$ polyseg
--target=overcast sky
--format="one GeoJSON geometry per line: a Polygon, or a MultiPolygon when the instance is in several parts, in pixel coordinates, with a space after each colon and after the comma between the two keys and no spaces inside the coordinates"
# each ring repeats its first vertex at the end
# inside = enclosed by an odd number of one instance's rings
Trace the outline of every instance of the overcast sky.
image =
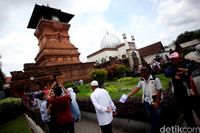
{"type": "Polygon", "coordinates": [[[2,70],[6,76],[10,76],[10,72],[23,70],[23,63],[35,63],[34,59],[39,51],[38,42],[34,34],[35,29],[26,29],[35,4],[44,5],[48,5],[54,8],[60,9],[64,12],[70,13],[75,15],[70,22],[71,26],[69,30],[70,40],[78,49],[81,54],[79,59],[83,62],[86,62],[88,55],[100,49],[101,41],[106,34],[107,30],[110,33],[115,35],[122,40],[122,33],[126,33],[128,41],[131,41],[130,36],[134,34],[136,41],[136,47],[139,48],[149,45],[158,41],[162,42],[164,46],[169,44],[181,33],[188,31],[195,30],[200,28],[200,0],[1,0],[0,3],[0,51],[2,66],[2,70]]]}

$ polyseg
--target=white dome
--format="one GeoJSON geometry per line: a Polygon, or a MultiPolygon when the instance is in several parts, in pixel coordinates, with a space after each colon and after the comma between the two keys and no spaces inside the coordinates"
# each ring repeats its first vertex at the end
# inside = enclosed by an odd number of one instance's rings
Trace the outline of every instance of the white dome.
{"type": "Polygon", "coordinates": [[[121,44],[121,43],[120,39],[116,36],[112,34],[107,34],[102,40],[100,48],[102,49],[105,48],[117,48],[115,47],[121,44]]]}

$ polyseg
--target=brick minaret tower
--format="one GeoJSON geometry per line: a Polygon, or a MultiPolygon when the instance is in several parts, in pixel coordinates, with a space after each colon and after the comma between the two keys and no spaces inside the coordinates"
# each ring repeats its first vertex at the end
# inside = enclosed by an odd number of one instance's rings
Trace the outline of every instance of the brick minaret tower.
{"type": "Polygon", "coordinates": [[[67,23],[72,19],[74,15],[62,12],[61,10],[56,9],[44,6],[41,6],[36,4],[32,13],[29,23],[27,27],[28,28],[36,29],[34,34],[37,38],[38,39],[39,51],[35,59],[37,67],[38,66],[51,66],[56,65],[71,64],[80,63],[79,57],[80,53],[79,53],[77,48],[70,42],[69,37],[68,31],[71,25],[67,23]]]}

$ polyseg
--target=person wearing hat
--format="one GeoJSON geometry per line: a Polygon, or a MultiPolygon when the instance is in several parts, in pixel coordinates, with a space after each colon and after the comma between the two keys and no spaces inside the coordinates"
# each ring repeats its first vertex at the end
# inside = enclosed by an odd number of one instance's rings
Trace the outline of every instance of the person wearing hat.
{"type": "Polygon", "coordinates": [[[98,122],[101,129],[102,133],[112,133],[112,125],[113,115],[117,114],[116,113],[116,107],[113,102],[109,94],[105,89],[97,87],[99,86],[98,81],[94,80],[91,83],[91,88],[93,92],[91,93],[90,98],[92,102],[96,112],[98,122]]]}
{"type": "Polygon", "coordinates": [[[188,66],[193,66],[188,61],[181,57],[179,53],[175,51],[169,56],[170,60],[169,66],[165,69],[165,76],[171,78],[171,81],[173,86],[175,99],[176,99],[177,106],[179,107],[183,115],[183,117],[188,127],[194,127],[196,126],[192,112],[192,107],[190,101],[190,90],[188,86],[190,71],[191,71],[191,67],[188,66]]]}
{"type": "Polygon", "coordinates": [[[74,88],[70,87],[67,89],[70,95],[71,99],[71,106],[70,104],[71,107],[72,115],[75,122],[80,121],[81,120],[81,116],[80,111],[78,104],[76,100],[76,94],[73,89],[74,88]]]}
{"type": "Polygon", "coordinates": [[[128,98],[132,95],[136,93],[141,89],[143,90],[142,99],[142,103],[143,101],[147,114],[147,115],[151,124],[150,131],[149,133],[159,133],[159,125],[161,113],[161,103],[162,97],[161,92],[162,86],[159,78],[152,76],[149,71],[148,68],[144,67],[143,66],[140,70],[141,80],[139,81],[137,86],[131,90],[131,92],[127,94],[128,98]]]}
{"type": "MultiPolygon", "coordinates": [[[[193,68],[190,75],[190,88],[192,91],[190,98],[191,101],[190,102],[192,106],[193,111],[197,117],[194,118],[196,119],[200,119],[200,107],[199,109],[200,101],[200,44],[199,44],[195,47],[195,51],[185,56],[186,59],[188,59],[193,62],[193,68]]],[[[199,123],[198,123],[197,124],[199,127],[200,125],[199,123]]]]}

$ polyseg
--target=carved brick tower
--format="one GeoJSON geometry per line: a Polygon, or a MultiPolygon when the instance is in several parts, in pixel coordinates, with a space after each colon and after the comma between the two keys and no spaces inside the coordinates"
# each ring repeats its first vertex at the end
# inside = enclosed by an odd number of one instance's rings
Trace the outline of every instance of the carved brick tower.
{"type": "Polygon", "coordinates": [[[94,65],[94,62],[89,62],[83,63],[79,61],[79,57],[80,53],[79,53],[77,48],[70,42],[69,37],[68,31],[70,27],[68,23],[74,16],[74,15],[62,12],[62,11],[57,9],[44,6],[35,5],[34,9],[27,28],[36,29],[34,35],[38,38],[39,51],[35,59],[35,63],[25,63],[23,71],[15,71],[11,72],[12,77],[11,82],[11,96],[19,96],[23,95],[24,88],[28,88],[29,91],[33,91],[37,89],[39,85],[40,89],[44,89],[46,85],[47,85],[56,79],[60,82],[64,84],[70,82],[72,83],[81,79],[85,82],[89,82],[91,79],[90,73],[93,69],[94,65]]]}
{"type": "Polygon", "coordinates": [[[35,59],[37,67],[38,66],[51,66],[56,65],[71,64],[80,63],[79,57],[80,53],[79,53],[77,48],[71,43],[69,39],[70,37],[68,33],[69,27],[70,29],[70,24],[67,23],[72,19],[74,15],[62,12],[61,10],[56,9],[44,6],[35,5],[34,9],[27,28],[29,28],[36,29],[34,34],[37,38],[38,39],[39,51],[35,59]]]}

